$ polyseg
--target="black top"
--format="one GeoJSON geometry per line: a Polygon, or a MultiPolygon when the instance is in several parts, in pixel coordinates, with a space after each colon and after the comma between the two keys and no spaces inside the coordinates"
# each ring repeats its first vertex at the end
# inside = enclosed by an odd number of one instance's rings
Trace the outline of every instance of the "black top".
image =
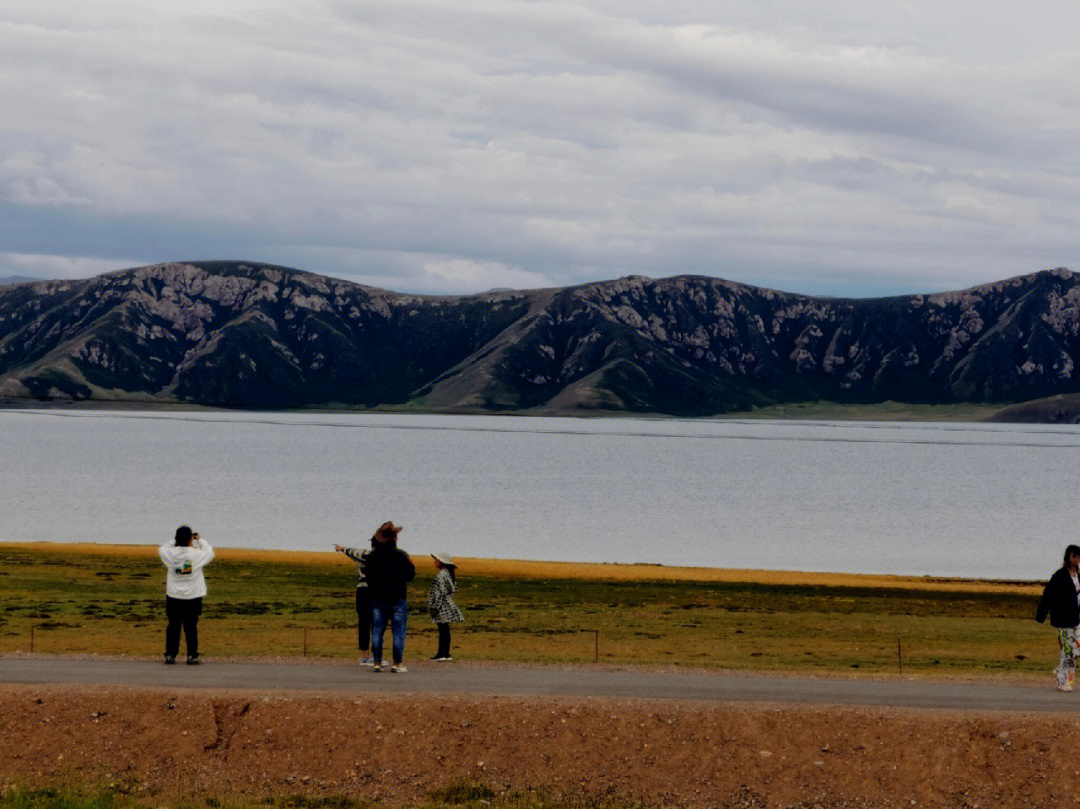
{"type": "Polygon", "coordinates": [[[393,603],[406,598],[406,584],[415,577],[415,568],[407,553],[390,543],[377,543],[367,555],[366,562],[366,576],[369,590],[373,602],[382,604],[393,603]]]}
{"type": "Polygon", "coordinates": [[[1036,620],[1042,623],[1049,612],[1051,626],[1059,628],[1074,628],[1080,624],[1080,603],[1078,603],[1078,592],[1067,568],[1062,567],[1053,574],[1047,583],[1037,609],[1036,620]]]}

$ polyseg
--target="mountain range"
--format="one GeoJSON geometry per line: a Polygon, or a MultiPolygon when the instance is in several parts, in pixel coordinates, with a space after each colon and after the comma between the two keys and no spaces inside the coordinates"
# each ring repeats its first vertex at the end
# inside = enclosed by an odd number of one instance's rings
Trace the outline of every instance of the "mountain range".
{"type": "Polygon", "coordinates": [[[697,275],[658,279],[636,276],[563,288],[520,291],[498,290],[468,297],[401,294],[289,268],[242,262],[194,262],[139,267],[77,281],[44,281],[0,286],[0,398],[163,401],[243,408],[325,406],[390,407],[442,412],[650,413],[701,416],[794,402],[1023,403],[1051,396],[1050,405],[1023,405],[1019,418],[1071,420],[1080,412],[1080,275],[1059,268],[954,292],[871,299],[814,298],[697,275]]]}

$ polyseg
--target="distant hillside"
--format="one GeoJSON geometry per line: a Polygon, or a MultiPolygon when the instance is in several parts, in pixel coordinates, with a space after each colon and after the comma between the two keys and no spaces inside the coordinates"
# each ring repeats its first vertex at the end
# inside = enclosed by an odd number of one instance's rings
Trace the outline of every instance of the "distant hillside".
{"type": "Polygon", "coordinates": [[[789,294],[706,277],[628,278],[559,289],[492,292],[474,296],[444,297],[399,294],[287,268],[230,262],[146,266],[86,279],[0,287],[0,397],[140,399],[252,408],[277,408],[327,404],[404,406],[435,411],[625,412],[706,415],[784,403],[826,400],[844,403],[1013,403],[1080,391],[1080,276],[1061,268],[956,292],[880,299],[828,299],[789,294]]]}
{"type": "Polygon", "coordinates": [[[988,420],[1003,422],[1036,423],[1080,424],[1080,394],[1059,394],[1053,396],[1013,405],[1003,408],[988,420]]]}
{"type": "Polygon", "coordinates": [[[40,281],[41,279],[28,276],[14,275],[0,277],[0,286],[5,285],[24,283],[30,283],[40,281]]]}

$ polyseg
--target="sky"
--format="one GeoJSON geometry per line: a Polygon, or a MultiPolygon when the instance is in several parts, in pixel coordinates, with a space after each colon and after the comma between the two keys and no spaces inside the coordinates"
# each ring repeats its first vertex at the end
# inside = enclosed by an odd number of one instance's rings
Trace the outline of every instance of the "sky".
{"type": "Polygon", "coordinates": [[[167,260],[239,259],[284,265],[404,292],[466,294],[492,289],[561,286],[626,276],[706,275],[807,294],[867,297],[954,289],[1060,266],[1080,271],[1080,4],[1074,2],[775,0],[520,2],[501,0],[309,2],[0,0],[0,274],[70,279],[167,260]]]}

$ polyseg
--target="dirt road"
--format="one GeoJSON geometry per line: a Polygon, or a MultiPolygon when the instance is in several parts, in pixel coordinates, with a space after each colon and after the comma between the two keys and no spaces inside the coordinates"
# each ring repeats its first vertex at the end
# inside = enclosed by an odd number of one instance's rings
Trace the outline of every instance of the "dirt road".
{"type": "Polygon", "coordinates": [[[210,798],[255,800],[285,793],[350,797],[401,805],[424,799],[433,790],[461,783],[480,783],[496,794],[538,789],[556,795],[642,800],[651,805],[744,809],[770,807],[1054,807],[1079,805],[1080,694],[1060,694],[1048,687],[835,680],[571,668],[415,665],[407,675],[375,674],[347,664],[210,663],[203,668],[169,667],[147,661],[0,657],[0,784],[117,783],[153,805],[210,798]]]}
{"type": "Polygon", "coordinates": [[[1045,711],[1068,714],[1080,711],[1080,695],[1061,694],[1049,686],[1051,678],[1039,685],[998,685],[964,682],[935,682],[884,678],[876,680],[742,675],[701,671],[624,669],[584,666],[522,666],[419,663],[406,674],[379,673],[340,661],[322,662],[210,662],[200,667],[164,666],[159,661],[99,658],[69,659],[46,656],[0,656],[0,682],[33,684],[56,683],[150,687],[173,687],[307,691],[383,694],[420,694],[651,698],[719,702],[763,702],[814,705],[853,705],[997,711],[1045,711]]]}

